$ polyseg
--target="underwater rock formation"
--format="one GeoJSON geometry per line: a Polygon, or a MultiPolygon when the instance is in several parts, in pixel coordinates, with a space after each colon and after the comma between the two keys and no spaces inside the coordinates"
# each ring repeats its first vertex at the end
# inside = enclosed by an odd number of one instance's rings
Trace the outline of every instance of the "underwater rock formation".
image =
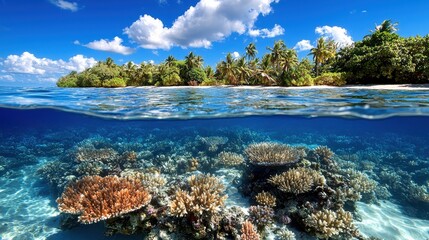
{"type": "Polygon", "coordinates": [[[123,214],[131,212],[141,208],[150,202],[151,196],[141,182],[115,176],[100,177],[98,176],[87,176],[67,186],[61,197],[57,199],[58,207],[61,212],[79,215],[79,222],[86,224],[94,223],[103,220],[119,216],[123,214]]]}
{"type": "Polygon", "coordinates": [[[276,175],[269,178],[267,181],[278,187],[281,191],[289,193],[299,194],[307,192],[311,190],[315,186],[323,186],[326,182],[325,177],[317,171],[312,169],[301,167],[291,169],[279,175],[276,175]]]}
{"type": "Polygon", "coordinates": [[[305,153],[296,148],[289,146],[289,145],[271,142],[263,142],[249,145],[245,150],[245,153],[250,163],[255,165],[262,166],[276,166],[287,165],[292,164],[298,162],[305,153]]]}

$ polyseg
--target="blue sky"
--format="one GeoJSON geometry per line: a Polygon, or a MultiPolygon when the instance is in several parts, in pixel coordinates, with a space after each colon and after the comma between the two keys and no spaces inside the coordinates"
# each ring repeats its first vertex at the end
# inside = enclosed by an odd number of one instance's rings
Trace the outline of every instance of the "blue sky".
{"type": "Polygon", "coordinates": [[[108,57],[112,57],[118,65],[131,61],[139,63],[145,61],[159,63],[166,59],[169,54],[181,59],[191,51],[203,57],[206,65],[214,66],[230,52],[238,56],[244,54],[244,48],[251,42],[255,42],[261,57],[276,40],[283,39],[288,47],[297,49],[300,57],[306,57],[309,49],[320,36],[331,37],[344,47],[360,40],[385,19],[391,19],[395,22],[399,22],[399,34],[403,36],[425,35],[429,33],[427,12],[429,1],[425,0],[404,1],[396,0],[329,0],[322,1],[264,0],[127,0],[123,1],[109,0],[100,1],[90,0],[0,0],[0,85],[53,85],[58,77],[72,70],[81,71],[108,57]]]}

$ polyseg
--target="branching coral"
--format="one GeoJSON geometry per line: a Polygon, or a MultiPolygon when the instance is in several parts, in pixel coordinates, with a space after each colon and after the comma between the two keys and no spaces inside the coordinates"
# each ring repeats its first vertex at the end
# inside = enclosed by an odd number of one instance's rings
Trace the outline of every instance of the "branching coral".
{"type": "Polygon", "coordinates": [[[271,207],[257,205],[259,206],[252,206],[249,208],[249,212],[250,220],[257,225],[258,228],[263,228],[273,223],[274,211],[271,207]]]}
{"type": "Polygon", "coordinates": [[[255,198],[256,198],[256,202],[261,205],[265,206],[274,207],[276,206],[276,197],[269,193],[264,191],[263,191],[259,193],[258,193],[255,198]]]}
{"type": "Polygon", "coordinates": [[[342,234],[348,234],[355,235],[357,231],[353,223],[352,214],[342,209],[335,211],[324,209],[325,210],[318,211],[309,215],[304,221],[310,232],[312,232],[319,238],[327,239],[328,238],[342,234]]]}
{"type": "Polygon", "coordinates": [[[231,152],[227,152],[223,151],[224,152],[219,153],[218,157],[220,164],[227,166],[236,166],[242,164],[244,161],[244,157],[240,154],[235,153],[231,152]]]}
{"type": "Polygon", "coordinates": [[[88,224],[115,217],[134,211],[141,208],[149,203],[151,199],[151,195],[146,190],[140,181],[122,178],[114,176],[101,177],[97,176],[87,176],[78,181],[67,186],[65,190],[57,201],[59,210],[62,212],[73,214],[79,214],[79,220],[81,223],[88,224]]]}
{"type": "Polygon", "coordinates": [[[180,190],[176,191],[175,195],[172,200],[170,204],[170,210],[171,214],[180,217],[185,216],[189,214],[193,214],[199,216],[206,214],[213,214],[217,212],[224,203],[227,197],[226,195],[223,195],[224,187],[216,178],[209,175],[194,175],[189,178],[188,182],[190,191],[180,190]]]}
{"type": "Polygon", "coordinates": [[[375,181],[370,179],[364,174],[360,172],[353,172],[355,173],[351,174],[351,179],[349,185],[356,191],[360,193],[369,193],[374,191],[377,185],[375,181]]]}
{"type": "Polygon", "coordinates": [[[157,172],[152,173],[148,172],[144,172],[133,170],[127,170],[123,172],[121,172],[120,176],[126,178],[133,180],[137,180],[141,181],[146,188],[152,193],[158,192],[160,188],[161,188],[165,185],[167,181],[166,180],[162,175],[157,172]]]}
{"type": "Polygon", "coordinates": [[[250,221],[246,221],[242,224],[241,233],[242,231],[241,240],[259,240],[260,238],[259,234],[258,234],[253,225],[250,221]]]}
{"type": "Polygon", "coordinates": [[[279,188],[282,191],[290,193],[299,194],[307,192],[311,190],[315,186],[323,186],[326,182],[324,176],[317,171],[307,168],[300,167],[291,169],[279,175],[276,175],[269,178],[268,181],[279,188]]]}
{"type": "Polygon", "coordinates": [[[305,154],[302,150],[283,144],[271,142],[264,142],[260,143],[252,144],[245,149],[245,153],[250,162],[255,165],[266,166],[273,166],[286,165],[294,163],[300,160],[301,157],[305,154]]]}
{"type": "Polygon", "coordinates": [[[117,152],[114,149],[110,148],[103,148],[99,149],[89,148],[78,148],[76,153],[75,154],[75,161],[80,162],[90,161],[105,162],[111,161],[112,159],[116,159],[119,157],[117,152]]]}
{"type": "Polygon", "coordinates": [[[313,150],[315,157],[320,161],[326,164],[330,164],[334,163],[332,159],[332,158],[334,154],[331,149],[330,149],[326,146],[319,146],[313,150]]]}

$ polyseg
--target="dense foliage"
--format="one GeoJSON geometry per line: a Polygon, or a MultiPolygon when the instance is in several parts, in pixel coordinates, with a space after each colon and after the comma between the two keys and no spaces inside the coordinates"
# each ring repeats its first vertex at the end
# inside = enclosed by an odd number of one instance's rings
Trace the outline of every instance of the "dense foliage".
{"type": "Polygon", "coordinates": [[[429,82],[429,36],[402,38],[396,32],[396,25],[387,19],[369,35],[365,36],[363,40],[357,42],[350,46],[339,49],[336,43],[331,39],[319,38],[315,47],[311,49],[310,54],[313,58],[313,62],[305,58],[300,61],[295,50],[287,47],[282,40],[275,42],[274,46],[267,48],[268,52],[260,59],[256,58],[257,52],[255,44],[251,43],[246,47],[244,57],[234,58],[232,54],[227,54],[226,59],[218,63],[215,70],[209,66],[204,68],[202,57],[190,52],[182,61],[170,56],[162,63],[157,65],[150,63],[144,62],[139,65],[129,62],[122,66],[116,65],[111,58],[79,73],[73,72],[59,79],[57,83],[58,87],[113,87],[140,86],[213,85],[255,85],[298,86],[327,85],[340,86],[346,84],[425,83],[429,82]]]}

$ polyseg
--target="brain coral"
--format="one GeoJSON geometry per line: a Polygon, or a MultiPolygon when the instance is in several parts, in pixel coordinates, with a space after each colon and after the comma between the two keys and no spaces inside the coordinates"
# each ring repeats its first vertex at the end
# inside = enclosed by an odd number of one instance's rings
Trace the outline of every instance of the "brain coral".
{"type": "Polygon", "coordinates": [[[282,191],[290,193],[299,194],[307,192],[311,190],[315,186],[319,186],[324,185],[326,181],[323,175],[317,171],[307,168],[301,167],[291,169],[287,171],[282,173],[283,174],[273,176],[268,179],[269,182],[276,186],[282,191]]]}
{"type": "Polygon", "coordinates": [[[141,208],[149,203],[151,199],[151,195],[146,190],[140,181],[122,178],[115,176],[99,177],[101,176],[87,176],[78,181],[67,186],[60,198],[57,199],[58,207],[61,212],[73,214],[79,214],[79,222],[86,224],[93,223],[122,215],[141,208]]]}

